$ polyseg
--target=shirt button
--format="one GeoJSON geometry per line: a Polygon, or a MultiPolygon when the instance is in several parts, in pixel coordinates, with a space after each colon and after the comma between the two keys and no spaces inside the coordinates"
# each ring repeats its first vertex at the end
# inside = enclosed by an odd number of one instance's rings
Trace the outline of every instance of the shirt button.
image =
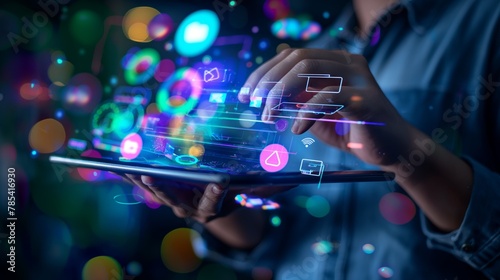
{"type": "Polygon", "coordinates": [[[464,243],[463,245],[462,243],[461,250],[467,253],[472,253],[470,252],[474,251],[474,246],[472,244],[464,243]]]}

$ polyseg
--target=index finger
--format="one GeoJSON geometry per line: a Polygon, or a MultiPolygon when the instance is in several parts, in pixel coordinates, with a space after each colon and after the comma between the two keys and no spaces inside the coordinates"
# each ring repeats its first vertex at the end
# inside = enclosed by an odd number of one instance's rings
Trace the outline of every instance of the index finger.
{"type": "Polygon", "coordinates": [[[238,94],[238,100],[241,102],[246,103],[250,100],[250,96],[257,85],[256,81],[260,81],[260,78],[272,68],[279,62],[289,55],[294,49],[285,49],[265,63],[263,64],[251,73],[243,87],[249,89],[245,91],[240,91],[238,94]]]}
{"type": "MultiPolygon", "coordinates": [[[[350,66],[334,61],[328,60],[309,59],[303,60],[292,68],[288,70],[286,74],[280,78],[279,83],[284,85],[283,96],[273,96],[267,99],[263,110],[262,121],[272,121],[274,117],[279,114],[282,109],[277,107],[279,102],[285,101],[296,101],[298,105],[308,101],[324,88],[329,87],[333,88],[336,84],[338,89],[330,91],[332,98],[326,100],[326,102],[333,102],[332,99],[334,96],[342,94],[341,92],[343,83],[348,82],[354,77],[354,71],[350,66]],[[310,80],[317,80],[314,83],[310,80]]],[[[283,67],[287,69],[289,65],[280,65],[270,71],[283,72],[278,67],[283,67]]],[[[272,92],[279,92],[273,89],[272,92]]],[[[298,106],[297,110],[301,109],[298,106]]]]}

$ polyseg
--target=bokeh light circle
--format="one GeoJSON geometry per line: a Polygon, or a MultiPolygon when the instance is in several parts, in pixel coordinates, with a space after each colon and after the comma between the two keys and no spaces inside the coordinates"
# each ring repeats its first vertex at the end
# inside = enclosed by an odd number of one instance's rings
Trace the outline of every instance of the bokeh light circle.
{"type": "Polygon", "coordinates": [[[378,270],[378,274],[382,277],[387,279],[392,277],[394,275],[394,271],[389,267],[380,267],[378,270]]]}
{"type": "Polygon", "coordinates": [[[216,13],[210,10],[199,10],[191,14],[184,19],[179,26],[176,32],[174,40],[174,45],[177,52],[183,56],[190,57],[196,56],[206,51],[214,42],[218,34],[220,26],[219,18],[216,13]]]}
{"type": "Polygon", "coordinates": [[[46,91],[50,90],[44,86],[36,81],[31,81],[33,82],[28,82],[21,85],[20,90],[19,92],[22,98],[26,100],[32,100],[37,98],[45,94],[49,93],[46,91]]]}
{"type": "Polygon", "coordinates": [[[287,49],[291,48],[289,44],[285,43],[283,43],[279,44],[276,48],[276,53],[278,54],[284,50],[287,49]]]}
{"type": "Polygon", "coordinates": [[[350,132],[350,125],[351,124],[342,122],[338,122],[336,123],[335,124],[335,131],[337,135],[343,136],[350,132]]]}
{"type": "Polygon", "coordinates": [[[329,213],[330,209],[330,205],[328,201],[323,196],[315,195],[310,197],[309,197],[306,203],[306,209],[310,215],[314,216],[312,217],[320,218],[324,217],[329,213]]]}
{"type": "Polygon", "coordinates": [[[147,48],[138,51],[131,56],[126,62],[124,66],[125,70],[124,73],[124,77],[126,82],[132,85],[136,85],[144,83],[154,75],[157,66],[159,61],[160,61],[160,57],[157,51],[151,48],[147,48]]]}
{"type": "Polygon", "coordinates": [[[54,119],[50,118],[49,119],[45,119],[38,122],[32,127],[29,133],[29,143],[31,147],[35,150],[40,153],[51,153],[56,151],[62,147],[65,142],[66,138],[66,133],[64,128],[62,124],[58,121],[54,119]]]}
{"type": "Polygon", "coordinates": [[[122,26],[125,36],[131,40],[137,42],[148,42],[152,41],[154,37],[149,33],[149,26],[151,22],[154,18],[160,14],[160,12],[154,8],[145,6],[132,8],[128,11],[123,18],[122,26]]]}
{"type": "Polygon", "coordinates": [[[201,157],[205,153],[205,149],[203,145],[199,144],[195,144],[189,148],[188,153],[190,156],[197,157],[201,157]]]}
{"type": "Polygon", "coordinates": [[[132,275],[132,276],[136,276],[142,273],[142,266],[139,262],[135,261],[133,261],[129,263],[126,268],[128,273],[132,275]]]}
{"type": "Polygon", "coordinates": [[[172,60],[168,59],[162,59],[158,64],[154,73],[154,78],[159,82],[164,82],[175,70],[176,69],[175,64],[172,60]]]}
{"type": "Polygon", "coordinates": [[[275,227],[277,227],[281,225],[281,218],[278,216],[272,216],[270,220],[271,224],[275,227]]]}
{"type": "Polygon", "coordinates": [[[254,280],[272,280],[273,278],[273,272],[270,268],[264,267],[254,267],[252,270],[252,276],[254,280]]]}
{"type": "Polygon", "coordinates": [[[87,46],[94,46],[101,37],[104,29],[103,24],[104,20],[100,18],[98,14],[93,11],[85,9],[83,9],[76,12],[69,22],[70,33],[78,43],[87,46]]]}
{"type": "MultiPolygon", "coordinates": [[[[77,168],[77,171],[79,175],[83,180],[88,181],[90,182],[95,181],[102,179],[102,173],[103,171],[97,169],[83,168],[79,168],[81,167],[77,168]]],[[[94,150],[90,149],[83,152],[82,152],[81,156],[85,157],[94,158],[102,158],[101,154],[96,150],[94,150]]]]}
{"type": "Polygon", "coordinates": [[[202,91],[202,86],[201,82],[202,80],[199,74],[195,69],[189,68],[180,68],[163,83],[161,85],[157,93],[156,102],[160,112],[170,115],[181,116],[185,115],[191,111],[197,104],[202,91]],[[187,100],[182,94],[186,94],[187,91],[188,95],[187,100]]]}
{"type": "Polygon", "coordinates": [[[320,256],[328,254],[334,250],[334,246],[333,246],[332,242],[326,241],[327,240],[323,240],[312,244],[311,248],[316,255],[320,256]]]}
{"type": "Polygon", "coordinates": [[[123,279],[123,273],[122,269],[120,265],[116,260],[111,257],[107,256],[100,256],[92,258],[88,261],[83,268],[82,275],[82,280],[100,280],[119,279],[123,279]]]}
{"type": "Polygon", "coordinates": [[[388,221],[394,224],[400,225],[405,224],[409,222],[415,217],[416,213],[416,209],[415,205],[411,199],[407,196],[403,194],[399,193],[389,193],[384,195],[379,202],[379,209],[382,216],[388,221]]]}
{"type": "Polygon", "coordinates": [[[275,122],[275,126],[276,130],[280,132],[284,132],[287,129],[288,125],[288,121],[284,119],[280,119],[275,122]]]}
{"type": "Polygon", "coordinates": [[[374,245],[370,244],[364,244],[362,247],[362,249],[364,253],[370,255],[368,254],[373,254],[375,250],[375,249],[374,245]]]}
{"type": "Polygon", "coordinates": [[[161,257],[165,266],[172,271],[178,273],[188,273],[194,271],[201,263],[201,259],[197,256],[193,247],[192,239],[197,238],[201,238],[198,232],[188,228],[178,228],[165,235],[161,244],[161,257]]]}
{"type": "Polygon", "coordinates": [[[149,192],[147,192],[143,189],[141,187],[135,186],[134,185],[133,194],[144,198],[143,201],[145,205],[151,209],[155,209],[159,208],[162,204],[149,192]]]}
{"type": "Polygon", "coordinates": [[[309,40],[317,37],[321,32],[321,27],[318,23],[313,21],[293,18],[285,18],[275,21],[271,26],[271,30],[272,34],[281,39],[286,39],[290,38],[296,40],[309,40]]]}
{"type": "Polygon", "coordinates": [[[92,112],[100,102],[102,97],[102,87],[100,81],[94,76],[88,73],[81,73],[74,76],[63,90],[63,97],[62,99],[64,108],[73,114],[80,115],[92,112]]]}
{"type": "Polygon", "coordinates": [[[71,78],[74,68],[73,64],[68,61],[64,60],[61,60],[61,61],[53,63],[49,66],[48,71],[48,76],[52,83],[53,83],[59,86],[63,86],[66,85],[71,78]]]}
{"type": "Polygon", "coordinates": [[[151,20],[147,28],[148,28],[149,36],[154,40],[161,40],[165,38],[170,34],[171,34],[173,29],[174,29],[174,23],[170,16],[166,14],[158,14],[151,20]]]}
{"type": "Polygon", "coordinates": [[[246,110],[240,114],[239,121],[240,125],[245,128],[250,128],[254,126],[257,120],[257,115],[250,110],[246,110]]]}
{"type": "Polygon", "coordinates": [[[263,7],[264,13],[268,18],[272,20],[276,20],[287,17],[290,13],[290,5],[288,0],[266,0],[264,3],[263,7]]]}
{"type": "Polygon", "coordinates": [[[140,128],[141,123],[142,123],[144,115],[144,108],[139,104],[131,104],[125,109],[119,110],[119,113],[114,113],[110,116],[111,120],[111,124],[112,130],[116,135],[120,137],[124,137],[131,133],[137,132],[140,128]]]}

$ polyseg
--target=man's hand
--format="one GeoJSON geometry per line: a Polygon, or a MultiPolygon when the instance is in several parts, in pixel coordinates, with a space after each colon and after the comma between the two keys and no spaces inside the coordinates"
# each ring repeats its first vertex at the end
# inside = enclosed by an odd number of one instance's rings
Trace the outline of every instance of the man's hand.
{"type": "Polygon", "coordinates": [[[233,198],[238,194],[243,193],[263,198],[291,189],[296,186],[275,187],[277,186],[265,186],[253,188],[235,188],[211,183],[207,185],[190,184],[177,182],[171,180],[130,174],[125,174],[127,179],[150,194],[158,202],[171,208],[176,216],[182,218],[191,218],[201,223],[206,223],[216,218],[227,216],[235,210],[240,207],[233,198]]]}
{"type": "Polygon", "coordinates": [[[280,82],[280,87],[284,85],[283,98],[274,96],[267,97],[262,116],[262,121],[271,121],[276,118],[279,111],[271,109],[283,100],[310,104],[343,105],[343,109],[333,115],[316,114],[302,108],[296,116],[292,129],[294,133],[301,134],[310,129],[312,133],[321,140],[328,144],[351,152],[361,159],[368,163],[384,166],[394,163],[397,157],[406,147],[408,131],[410,127],[402,118],[383,93],[372,75],[364,57],[358,55],[350,54],[347,62],[345,52],[319,49],[287,49],[276,56],[253,72],[244,86],[250,88],[250,94],[240,94],[238,97],[241,102],[248,102],[254,89],[270,82],[280,82]],[[339,85],[332,85],[332,79],[315,79],[316,83],[308,87],[314,87],[313,92],[307,92],[305,87],[307,79],[298,76],[302,74],[326,74],[344,78],[340,93],[332,93],[339,90],[339,85]],[[343,125],[343,122],[351,123],[350,128],[345,135],[337,135],[334,125],[343,125]],[[354,142],[357,145],[347,145],[354,142]]]}

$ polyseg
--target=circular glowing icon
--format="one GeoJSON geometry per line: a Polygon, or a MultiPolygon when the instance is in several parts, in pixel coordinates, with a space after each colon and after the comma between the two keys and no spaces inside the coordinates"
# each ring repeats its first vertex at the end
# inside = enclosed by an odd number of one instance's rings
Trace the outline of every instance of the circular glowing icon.
{"type": "Polygon", "coordinates": [[[120,113],[120,109],[116,104],[112,103],[105,103],[98,108],[94,114],[92,120],[92,128],[98,130],[103,133],[111,133],[113,130],[113,123],[114,117],[120,113]]]}
{"type": "Polygon", "coordinates": [[[277,172],[281,170],[285,167],[288,162],[289,157],[288,152],[285,147],[279,144],[271,144],[266,147],[261,151],[260,156],[260,163],[263,169],[269,172],[277,172]]]}
{"type": "Polygon", "coordinates": [[[190,57],[196,56],[206,51],[213,43],[218,35],[220,24],[218,17],[215,12],[208,10],[199,10],[186,17],[181,23],[175,34],[174,43],[177,52],[183,56],[190,57]]]}
{"type": "Polygon", "coordinates": [[[123,157],[127,159],[133,159],[137,157],[140,153],[142,149],[143,144],[142,139],[138,134],[134,133],[133,133],[131,134],[130,134],[122,140],[120,148],[120,151],[123,157]]]}
{"type": "Polygon", "coordinates": [[[175,158],[175,160],[176,162],[182,165],[191,165],[195,164],[199,162],[199,159],[191,155],[180,155],[175,158]]]}
{"type": "Polygon", "coordinates": [[[161,85],[157,93],[156,102],[160,112],[172,115],[183,116],[190,112],[197,104],[202,91],[201,78],[197,71],[191,68],[182,68],[177,70],[161,85]],[[187,98],[181,95],[187,92],[189,93],[187,98]]]}
{"type": "Polygon", "coordinates": [[[146,48],[136,52],[128,60],[124,67],[125,68],[124,75],[126,82],[132,85],[136,85],[144,83],[154,75],[157,66],[159,61],[160,61],[160,57],[156,50],[150,48],[146,48]]]}

